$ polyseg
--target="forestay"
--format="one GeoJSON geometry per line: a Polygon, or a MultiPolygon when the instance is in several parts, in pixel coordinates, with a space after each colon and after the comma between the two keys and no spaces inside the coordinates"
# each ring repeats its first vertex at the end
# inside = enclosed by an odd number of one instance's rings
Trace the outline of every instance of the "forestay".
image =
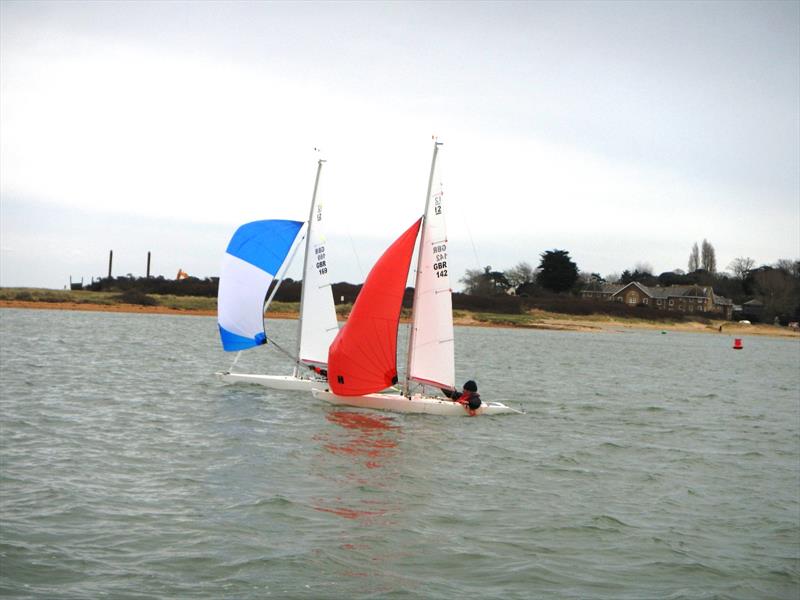
{"type": "Polygon", "coordinates": [[[242,225],[234,234],[226,250],[221,268],[218,295],[218,323],[222,344],[225,351],[239,351],[267,343],[263,323],[264,303],[268,289],[293,245],[303,224],[299,221],[281,220],[261,220],[242,225]]]}
{"type": "Polygon", "coordinates": [[[407,376],[410,380],[443,388],[453,388],[455,380],[454,353],[454,335],[452,313],[452,293],[448,271],[448,255],[443,188],[438,173],[436,156],[440,145],[436,144],[428,186],[425,212],[420,241],[409,347],[407,376]]]}

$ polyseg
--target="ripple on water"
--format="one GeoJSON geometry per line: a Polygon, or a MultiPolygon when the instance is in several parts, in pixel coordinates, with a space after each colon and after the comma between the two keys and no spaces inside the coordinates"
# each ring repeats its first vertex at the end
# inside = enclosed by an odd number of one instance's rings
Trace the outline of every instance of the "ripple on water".
{"type": "MultiPolygon", "coordinates": [[[[447,419],[335,409],[303,395],[219,383],[212,374],[231,363],[218,347],[215,319],[0,309],[0,348],[4,367],[0,385],[0,524],[0,593],[11,597],[238,598],[376,598],[380,597],[471,598],[797,598],[800,585],[799,473],[800,443],[796,344],[759,341],[759,362],[743,361],[719,352],[714,335],[592,334],[457,327],[457,380],[476,379],[484,397],[522,404],[527,415],[493,419],[447,419]],[[58,332],[58,343],[44,343],[43,331],[58,332]]],[[[288,373],[292,367],[270,352],[252,352],[238,361],[243,371],[288,373]]],[[[269,321],[270,333],[292,346],[297,322],[269,321]]]]}

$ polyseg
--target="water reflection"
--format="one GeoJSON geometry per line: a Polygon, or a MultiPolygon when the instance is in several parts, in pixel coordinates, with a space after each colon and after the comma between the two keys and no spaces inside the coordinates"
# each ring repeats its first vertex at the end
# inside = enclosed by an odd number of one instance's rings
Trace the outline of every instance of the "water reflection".
{"type": "Polygon", "coordinates": [[[398,443],[397,438],[401,427],[392,424],[391,418],[383,415],[371,415],[362,413],[345,411],[333,411],[326,416],[328,421],[349,430],[350,434],[326,441],[324,447],[331,453],[365,459],[363,465],[369,469],[381,468],[386,460],[392,458],[395,454],[398,443]]]}
{"type": "Polygon", "coordinates": [[[383,498],[373,499],[361,498],[354,507],[350,498],[356,498],[364,494],[353,493],[353,486],[376,492],[384,491],[393,478],[395,462],[402,430],[389,416],[334,409],[326,415],[327,421],[337,427],[317,434],[313,438],[324,451],[319,461],[324,478],[335,484],[338,493],[329,498],[318,498],[314,508],[319,511],[331,513],[346,519],[372,521],[381,520],[395,508],[383,498]]]}
{"type": "Polygon", "coordinates": [[[404,464],[402,450],[403,430],[394,416],[339,409],[326,412],[327,427],[312,437],[318,448],[314,462],[316,475],[319,479],[314,488],[327,491],[324,496],[315,496],[311,504],[315,511],[340,517],[330,524],[336,526],[337,550],[330,549],[319,562],[317,569],[356,582],[357,594],[383,594],[394,590],[414,588],[415,583],[388,570],[387,566],[409,558],[410,554],[405,545],[396,541],[398,528],[402,529],[404,510],[403,498],[397,486],[402,479],[404,464]]]}

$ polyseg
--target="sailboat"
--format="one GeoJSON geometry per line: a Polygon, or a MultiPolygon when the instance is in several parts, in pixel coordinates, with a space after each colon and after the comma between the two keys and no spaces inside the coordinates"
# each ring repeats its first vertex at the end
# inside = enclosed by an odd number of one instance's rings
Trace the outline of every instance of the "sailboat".
{"type": "Polygon", "coordinates": [[[270,342],[295,363],[292,375],[247,374],[228,371],[216,374],[222,381],[260,384],[275,389],[306,391],[326,385],[325,372],[327,367],[328,349],[339,330],[328,272],[328,255],[323,227],[322,205],[318,201],[320,174],[324,161],[319,159],[308,222],[273,220],[245,224],[237,230],[228,246],[220,278],[218,301],[218,320],[223,348],[228,351],[240,351],[270,342]],[[305,247],[297,344],[293,354],[267,338],[264,326],[264,314],[283,279],[278,277],[270,297],[265,301],[267,292],[282,264],[284,274],[301,243],[303,226],[305,233],[305,247]]]}
{"type": "MultiPolygon", "coordinates": [[[[448,272],[448,242],[446,232],[444,196],[441,184],[436,178],[436,162],[441,143],[435,140],[424,214],[395,241],[378,260],[368,275],[347,321],[332,343],[328,355],[328,390],[313,389],[315,397],[334,404],[402,412],[460,416],[469,414],[462,405],[447,398],[425,394],[425,387],[455,390],[454,337],[452,313],[452,293],[448,272]],[[397,354],[397,334],[404,290],[417,238],[420,237],[405,380],[395,393],[376,393],[398,383],[397,354]]],[[[504,414],[521,412],[502,403],[484,401],[476,414],[504,414]]]]}

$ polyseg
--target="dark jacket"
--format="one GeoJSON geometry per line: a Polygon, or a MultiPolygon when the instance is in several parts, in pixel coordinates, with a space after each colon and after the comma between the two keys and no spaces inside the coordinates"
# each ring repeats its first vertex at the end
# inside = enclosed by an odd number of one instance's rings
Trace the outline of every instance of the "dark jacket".
{"type": "Polygon", "coordinates": [[[477,410],[481,405],[481,400],[480,396],[477,392],[450,390],[442,389],[442,392],[448,397],[468,407],[472,410],[477,410]]]}

